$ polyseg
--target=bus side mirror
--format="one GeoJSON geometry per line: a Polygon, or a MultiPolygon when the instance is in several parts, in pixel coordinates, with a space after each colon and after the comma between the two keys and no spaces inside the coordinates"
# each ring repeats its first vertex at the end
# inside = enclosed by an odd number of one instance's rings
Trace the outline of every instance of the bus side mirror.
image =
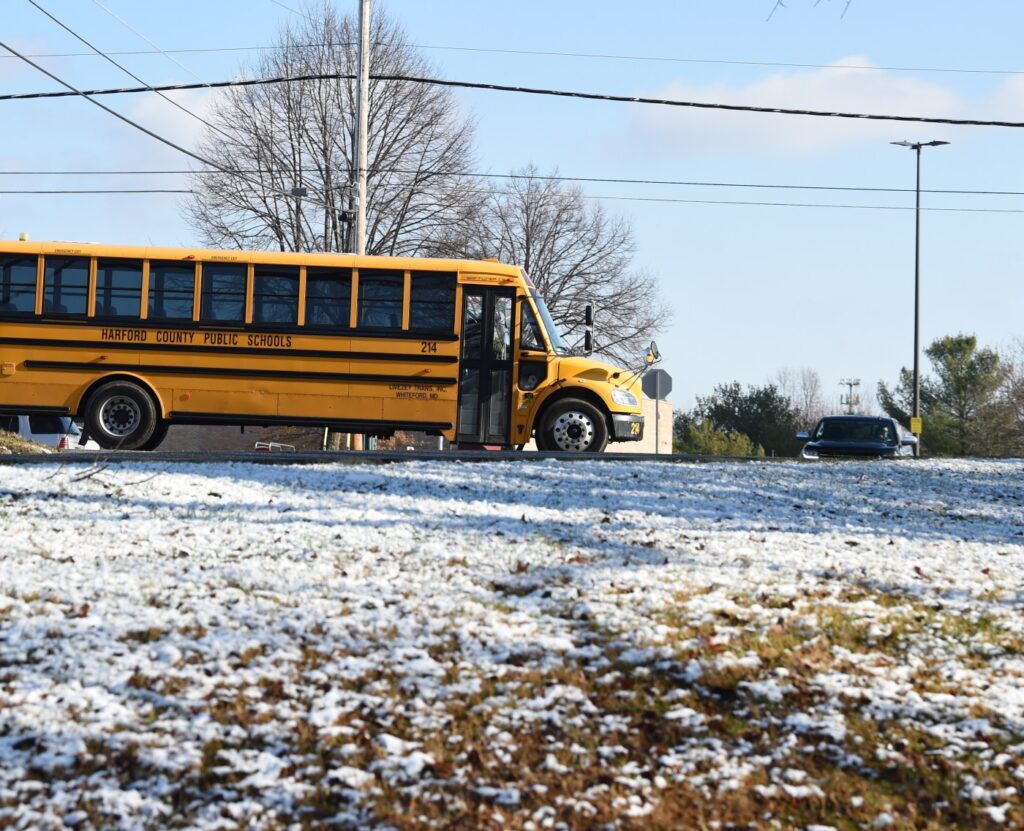
{"type": "Polygon", "coordinates": [[[661,359],[661,356],[655,341],[651,341],[648,351],[644,359],[649,366],[661,359]]]}
{"type": "Polygon", "coordinates": [[[586,354],[589,355],[593,352],[593,333],[589,329],[584,332],[584,349],[586,354]]]}
{"type": "Polygon", "coordinates": [[[589,327],[593,326],[594,315],[593,312],[593,306],[590,304],[586,304],[584,311],[584,321],[586,326],[589,327]]]}

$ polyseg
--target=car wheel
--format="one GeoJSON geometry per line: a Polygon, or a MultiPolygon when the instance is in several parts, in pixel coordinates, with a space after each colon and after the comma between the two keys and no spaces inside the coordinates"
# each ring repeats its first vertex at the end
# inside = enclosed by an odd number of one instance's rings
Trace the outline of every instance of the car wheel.
{"type": "Polygon", "coordinates": [[[137,384],[124,381],[114,381],[103,385],[91,395],[88,401],[85,420],[90,435],[103,449],[142,450],[153,437],[158,425],[156,407],[149,393],[137,384]]]}
{"type": "Polygon", "coordinates": [[[577,399],[563,399],[555,403],[545,411],[537,435],[538,448],[546,451],[591,452],[602,452],[608,443],[608,430],[606,418],[596,407],[585,401],[577,399]]]}

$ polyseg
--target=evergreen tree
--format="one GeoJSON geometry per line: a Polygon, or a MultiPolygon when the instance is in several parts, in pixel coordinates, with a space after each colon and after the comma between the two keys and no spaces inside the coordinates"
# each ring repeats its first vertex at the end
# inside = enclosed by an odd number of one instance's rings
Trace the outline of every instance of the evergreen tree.
{"type": "Polygon", "coordinates": [[[750,385],[745,392],[738,382],[717,386],[712,394],[705,398],[698,397],[693,421],[702,422],[708,419],[718,428],[728,433],[742,435],[749,438],[753,445],[759,445],[767,455],[797,455],[802,443],[794,437],[799,428],[797,415],[790,400],[772,383],[761,387],[750,385]]]}
{"type": "MultiPolygon", "coordinates": [[[[1006,377],[1006,367],[996,352],[987,348],[978,349],[975,335],[958,334],[937,339],[925,351],[935,375],[921,377],[922,446],[932,455],[1004,455],[1011,451],[1013,411],[1004,397],[999,394],[1006,377]]],[[[907,425],[912,411],[913,377],[910,370],[902,368],[897,386],[891,391],[883,381],[878,384],[878,399],[886,413],[907,425]]]]}
{"type": "Polygon", "coordinates": [[[676,452],[731,456],[765,456],[764,448],[754,444],[748,436],[738,433],[730,432],[718,427],[708,418],[696,423],[686,419],[684,436],[675,447],[676,452]]]}

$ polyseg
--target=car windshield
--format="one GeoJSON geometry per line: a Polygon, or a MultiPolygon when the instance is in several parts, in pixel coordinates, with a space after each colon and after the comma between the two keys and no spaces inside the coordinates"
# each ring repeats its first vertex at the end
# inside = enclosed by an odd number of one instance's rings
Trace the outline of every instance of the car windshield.
{"type": "Polygon", "coordinates": [[[570,353],[569,347],[565,343],[560,334],[543,299],[535,289],[530,289],[530,292],[549,338],[552,346],[556,354],[563,355],[570,353]]]}
{"type": "Polygon", "coordinates": [[[898,441],[892,422],[876,419],[824,419],[819,423],[813,439],[827,441],[874,442],[881,442],[887,444],[894,444],[898,441]]]}

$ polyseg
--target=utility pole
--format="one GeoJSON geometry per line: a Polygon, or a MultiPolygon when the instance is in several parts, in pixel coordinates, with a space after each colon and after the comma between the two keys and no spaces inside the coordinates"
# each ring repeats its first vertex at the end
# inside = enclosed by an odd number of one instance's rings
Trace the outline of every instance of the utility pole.
{"type": "Polygon", "coordinates": [[[851,415],[855,414],[855,407],[860,404],[860,395],[854,392],[854,388],[859,386],[861,382],[860,379],[854,379],[842,379],[839,385],[848,387],[848,392],[846,396],[841,396],[840,404],[847,407],[847,414],[851,415]]]}
{"type": "MultiPolygon", "coordinates": [[[[369,104],[368,100],[371,14],[370,0],[359,0],[359,34],[355,138],[355,187],[349,189],[349,209],[340,213],[339,218],[346,226],[344,250],[363,256],[366,252],[366,199],[368,120],[369,104]]],[[[337,444],[341,444],[341,435],[327,429],[324,436],[325,449],[335,449],[336,442],[334,436],[338,437],[337,444]]],[[[351,433],[348,442],[351,450],[362,450],[364,446],[363,434],[351,433]]]]}
{"type": "MultiPolygon", "coordinates": [[[[359,26],[360,32],[359,51],[357,124],[357,150],[356,235],[355,253],[362,257],[366,252],[366,207],[368,120],[369,104],[368,100],[370,43],[371,0],[360,0],[359,26]]],[[[362,434],[356,433],[351,436],[351,450],[363,450],[364,438],[362,434]]]]}
{"type": "Polygon", "coordinates": [[[358,84],[357,173],[356,253],[361,256],[366,254],[366,205],[368,122],[368,90],[369,80],[371,0],[360,0],[359,26],[360,30],[358,84]]]}

